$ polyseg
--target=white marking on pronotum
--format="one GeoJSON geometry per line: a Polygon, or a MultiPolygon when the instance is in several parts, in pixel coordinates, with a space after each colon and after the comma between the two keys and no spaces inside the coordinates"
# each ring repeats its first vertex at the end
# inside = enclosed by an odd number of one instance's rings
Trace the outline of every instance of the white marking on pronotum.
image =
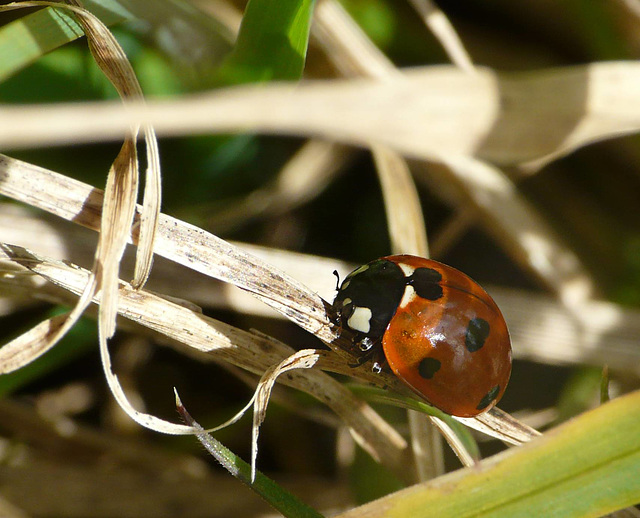
{"type": "Polygon", "coordinates": [[[406,277],[410,277],[414,272],[415,268],[405,263],[402,263],[402,262],[397,264],[401,269],[406,277]]]}
{"type": "Polygon", "coordinates": [[[407,307],[418,295],[412,285],[406,286],[406,287],[399,305],[399,307],[403,308],[407,307]]]}
{"type": "Polygon", "coordinates": [[[358,331],[364,333],[368,333],[370,329],[370,321],[372,316],[372,312],[369,308],[361,307],[355,307],[352,314],[347,322],[348,326],[353,330],[358,331]]]}

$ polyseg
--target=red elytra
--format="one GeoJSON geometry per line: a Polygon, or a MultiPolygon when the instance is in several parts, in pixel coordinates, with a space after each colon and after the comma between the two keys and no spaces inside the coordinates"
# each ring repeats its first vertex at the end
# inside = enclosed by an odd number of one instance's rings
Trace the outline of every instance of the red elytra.
{"type": "Polygon", "coordinates": [[[488,410],[502,397],[511,373],[511,347],[507,326],[501,313],[494,301],[478,284],[460,271],[438,262],[410,255],[397,255],[380,258],[356,270],[345,279],[334,302],[340,325],[356,331],[356,339],[361,345],[367,343],[365,354],[375,354],[381,343],[386,360],[392,372],[414,391],[434,406],[450,414],[462,417],[472,417],[488,410]],[[368,322],[362,317],[371,315],[368,322]]]}
{"type": "Polygon", "coordinates": [[[382,343],[385,356],[392,371],[417,393],[423,395],[430,403],[448,413],[463,417],[471,417],[489,409],[502,397],[511,373],[511,347],[507,326],[501,313],[494,301],[480,286],[463,273],[453,268],[434,261],[412,256],[393,256],[384,258],[399,265],[407,265],[412,268],[428,268],[439,273],[443,279],[438,283],[442,288],[442,296],[435,300],[429,300],[418,295],[411,297],[407,303],[399,305],[383,336],[382,343]],[[429,360],[440,362],[440,368],[429,378],[423,374],[429,374],[429,360]],[[473,347],[468,346],[472,334],[478,335],[473,347]],[[472,321],[478,323],[470,329],[472,321]]]}

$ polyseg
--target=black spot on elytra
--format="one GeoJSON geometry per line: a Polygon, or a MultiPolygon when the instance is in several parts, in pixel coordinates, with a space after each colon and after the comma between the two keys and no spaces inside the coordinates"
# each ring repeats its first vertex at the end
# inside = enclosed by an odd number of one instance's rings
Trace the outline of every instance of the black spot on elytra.
{"type": "Polygon", "coordinates": [[[441,366],[441,362],[434,358],[427,357],[420,361],[418,367],[418,371],[421,377],[427,379],[432,379],[441,366]]]}
{"type": "Polygon", "coordinates": [[[476,408],[478,410],[483,410],[493,402],[497,396],[500,391],[500,386],[496,385],[484,396],[476,408]]]}
{"type": "Polygon", "coordinates": [[[443,296],[443,290],[441,285],[438,283],[442,281],[442,275],[436,270],[429,268],[417,268],[410,277],[408,283],[413,286],[414,289],[418,296],[428,300],[437,300],[443,296]]]}
{"type": "Polygon", "coordinates": [[[479,350],[484,346],[485,342],[489,335],[490,329],[490,323],[481,318],[474,318],[469,321],[467,329],[465,343],[466,347],[469,352],[475,352],[479,350]]]}

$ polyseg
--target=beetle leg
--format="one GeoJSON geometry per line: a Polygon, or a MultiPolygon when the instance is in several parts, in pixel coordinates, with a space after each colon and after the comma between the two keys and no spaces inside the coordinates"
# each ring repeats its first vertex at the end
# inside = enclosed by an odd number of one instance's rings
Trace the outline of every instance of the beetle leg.
{"type": "Polygon", "coordinates": [[[372,350],[376,344],[378,342],[369,337],[370,336],[365,336],[358,344],[360,351],[364,352],[368,352],[372,350]]]}
{"type": "Polygon", "coordinates": [[[384,370],[388,370],[388,363],[386,358],[382,347],[377,348],[379,349],[374,350],[371,357],[373,361],[372,369],[374,373],[378,374],[384,370]]]}
{"type": "Polygon", "coordinates": [[[358,367],[370,360],[378,356],[378,351],[382,351],[380,344],[380,340],[376,340],[368,336],[365,336],[360,339],[353,341],[359,352],[356,356],[358,356],[354,364],[348,364],[352,367],[358,367]]]}

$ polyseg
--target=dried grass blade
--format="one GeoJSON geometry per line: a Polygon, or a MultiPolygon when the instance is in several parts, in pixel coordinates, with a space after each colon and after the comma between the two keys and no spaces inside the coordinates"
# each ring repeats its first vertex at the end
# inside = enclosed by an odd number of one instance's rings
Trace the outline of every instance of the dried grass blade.
{"type": "Polygon", "coordinates": [[[479,213],[484,220],[484,227],[489,229],[518,262],[531,271],[570,308],[580,304],[592,297],[595,290],[593,281],[584,268],[579,258],[571,251],[539,215],[537,211],[520,195],[513,184],[502,171],[488,164],[469,157],[452,157],[443,161],[450,168],[446,177],[437,179],[434,175],[438,173],[434,170],[428,170],[424,173],[441,182],[454,180],[462,185],[460,191],[466,201],[479,209],[479,213]]]}
{"type": "Polygon", "coordinates": [[[149,414],[139,411],[133,407],[126,395],[117,377],[113,372],[108,349],[106,337],[101,333],[99,334],[101,359],[105,376],[111,392],[119,405],[128,416],[143,427],[162,433],[174,435],[192,435],[198,431],[188,426],[173,423],[149,414]]]}
{"type": "Polygon", "coordinates": [[[379,50],[348,14],[339,2],[332,0],[321,0],[316,7],[312,34],[323,49],[327,56],[344,77],[367,77],[381,79],[385,79],[399,74],[393,63],[379,50]]]}
{"type": "MultiPolygon", "coordinates": [[[[122,282],[119,300],[119,313],[125,317],[186,345],[187,351],[214,354],[218,360],[230,362],[254,373],[261,374],[294,352],[291,348],[273,339],[239,330],[142,290],[136,290],[122,282]]],[[[351,429],[359,444],[374,457],[378,459],[402,478],[406,478],[413,462],[407,454],[407,445],[400,435],[369,406],[356,398],[343,385],[326,374],[317,370],[293,372],[282,381],[286,384],[307,392],[330,407],[351,429]]],[[[41,258],[21,247],[13,247],[4,249],[4,254],[58,286],[77,294],[81,294],[87,283],[88,272],[78,267],[71,267],[61,262],[41,258]]],[[[172,428],[170,422],[167,427],[145,414],[132,412],[134,418],[141,424],[166,433],[183,433],[180,429],[172,428]]],[[[323,359],[323,368],[351,376],[359,375],[343,361],[334,356],[323,359]]],[[[121,400],[124,396],[117,385],[113,391],[121,400]]],[[[111,377],[110,383],[117,384],[117,378],[111,377]]],[[[99,302],[99,298],[94,296],[94,302],[99,302]]]]}
{"type": "Polygon", "coordinates": [[[504,76],[487,69],[479,69],[474,75],[446,66],[416,68],[403,73],[400,79],[384,82],[360,79],[310,82],[295,86],[278,84],[231,88],[170,101],[157,101],[123,107],[113,103],[85,103],[74,105],[2,107],[0,118],[9,122],[0,125],[0,147],[35,146],[73,141],[83,142],[118,138],[131,123],[142,122],[153,124],[158,134],[175,136],[213,132],[255,131],[280,134],[320,136],[324,138],[364,146],[378,142],[410,156],[438,160],[462,155],[475,156],[494,163],[518,165],[550,155],[559,156],[593,142],[639,132],[640,112],[631,108],[639,105],[640,66],[633,62],[608,62],[504,76]]]}
{"type": "MultiPolygon", "coordinates": [[[[143,98],[142,90],[126,55],[107,27],[94,15],[82,7],[78,0],[67,0],[67,3],[40,1],[26,1],[7,5],[5,9],[14,9],[26,7],[43,6],[69,10],[76,16],[86,35],[90,50],[97,64],[117,90],[123,101],[134,100],[142,102],[143,98]]],[[[145,283],[149,275],[152,263],[154,238],[157,227],[161,201],[161,183],[159,155],[155,133],[152,127],[145,123],[143,130],[146,143],[147,159],[147,169],[142,212],[140,226],[140,236],[133,284],[139,287],[145,283]]],[[[133,121],[126,131],[130,131],[132,140],[136,143],[139,125],[138,121],[133,121]]],[[[138,164],[136,158],[135,167],[130,174],[138,175],[138,164]]],[[[104,246],[102,251],[109,256],[108,246],[104,246]]],[[[134,183],[136,187],[134,202],[137,197],[137,177],[134,183]]],[[[124,207],[123,210],[129,214],[131,207],[124,207]]]]}
{"type": "Polygon", "coordinates": [[[489,291],[504,310],[505,317],[509,323],[513,339],[517,346],[517,357],[554,365],[564,364],[573,365],[593,365],[599,367],[607,363],[610,368],[637,376],[640,374],[640,350],[637,345],[640,334],[640,313],[638,309],[624,307],[610,302],[590,300],[575,311],[569,310],[555,299],[548,296],[501,288],[493,288],[489,291]]]}
{"type": "Polygon", "coordinates": [[[536,437],[541,435],[539,432],[523,423],[496,407],[474,418],[460,418],[456,417],[455,419],[469,427],[493,437],[497,438],[509,444],[520,445],[525,443],[536,437]]]}
{"type": "Polygon", "coordinates": [[[117,311],[118,299],[119,267],[127,242],[136,204],[137,182],[137,156],[135,142],[132,137],[127,137],[109,173],[106,185],[98,246],[96,252],[96,261],[93,269],[98,281],[98,285],[102,291],[102,298],[100,306],[100,335],[107,339],[111,337],[115,331],[115,322],[117,311]]]}
{"type": "MultiPolygon", "coordinates": [[[[115,333],[118,299],[119,268],[127,242],[136,207],[139,174],[136,144],[139,125],[133,124],[125,136],[125,140],[108,174],[102,213],[101,229],[93,268],[83,295],[65,323],[52,338],[56,340],[64,334],[83,312],[99,290],[102,294],[99,310],[99,337],[101,358],[108,383],[117,401],[132,419],[148,427],[166,432],[185,433],[184,427],[177,428],[169,423],[135,410],[129,402],[112,370],[106,341],[115,333]]],[[[75,0],[67,0],[67,5],[47,2],[23,2],[24,6],[45,5],[70,9],[76,16],[83,28],[92,54],[99,67],[112,83],[123,100],[132,99],[140,100],[143,96],[140,86],[123,50],[105,25],[75,0]]],[[[150,272],[153,242],[160,209],[160,183],[158,150],[153,131],[146,125],[148,172],[140,231],[141,237],[136,268],[136,285],[143,285],[150,272]]]]}
{"type": "Polygon", "coordinates": [[[453,26],[442,10],[431,0],[410,0],[410,2],[421,17],[425,24],[439,41],[452,62],[462,70],[472,73],[475,69],[472,61],[463,44],[453,26]]]}
{"type": "MultiPolygon", "coordinates": [[[[76,0],[66,0],[70,4],[76,5],[77,9],[73,9],[84,29],[91,52],[97,64],[114,86],[125,103],[129,100],[143,101],[143,93],[134,71],[123,50],[109,29],[96,17],[81,7],[81,3],[76,0]]],[[[136,266],[133,284],[137,287],[143,286],[150,274],[153,252],[153,243],[157,227],[161,201],[161,185],[159,153],[156,136],[152,127],[145,123],[143,130],[146,143],[147,159],[147,169],[143,200],[143,206],[140,223],[140,235],[136,260],[136,266]]],[[[138,156],[127,173],[136,177],[129,181],[134,197],[119,209],[131,216],[128,224],[132,221],[138,189],[138,156]]],[[[139,125],[133,124],[131,130],[131,138],[135,149],[139,125]]],[[[118,227],[120,238],[128,236],[128,229],[118,227]]],[[[109,189],[106,189],[107,199],[109,198],[109,189]]]]}
{"type": "Polygon", "coordinates": [[[0,348],[0,374],[6,374],[12,372],[21,368],[35,360],[50,349],[56,343],[55,339],[68,318],[68,314],[63,314],[48,319],[41,322],[26,332],[11,341],[0,348]]]}
{"type": "MultiPolygon", "coordinates": [[[[467,467],[475,465],[479,459],[479,454],[476,456],[467,448],[462,440],[448,424],[438,418],[432,417],[431,422],[439,431],[446,440],[462,464],[467,467]]],[[[433,459],[433,465],[438,468],[432,476],[421,478],[421,480],[427,480],[445,473],[444,458],[433,459]]],[[[437,452],[442,452],[442,448],[432,449],[437,452]]],[[[477,450],[477,444],[475,449],[477,450]]]]}
{"type": "MultiPolygon", "coordinates": [[[[90,303],[97,290],[97,285],[96,275],[92,272],[87,278],[82,290],[79,290],[80,298],[72,311],[64,315],[46,320],[14,341],[12,347],[7,350],[8,361],[17,365],[16,361],[32,361],[52,347],[62,338],[77,321],[90,303]],[[14,349],[21,346],[25,347],[27,353],[16,360],[14,355],[14,349]]],[[[21,247],[17,247],[9,244],[2,244],[0,248],[9,259],[27,268],[31,269],[40,259],[21,247]]]]}
{"type": "Polygon", "coordinates": [[[155,131],[151,125],[145,124],[143,130],[146,143],[146,159],[147,165],[143,196],[143,205],[140,218],[140,228],[134,276],[131,284],[137,288],[143,287],[149,277],[152,266],[154,244],[159,223],[162,194],[162,190],[160,158],[157,139],[155,131]]]}
{"type": "Polygon", "coordinates": [[[327,353],[326,351],[308,350],[302,350],[288,357],[277,365],[267,370],[260,380],[254,398],[254,409],[252,429],[251,458],[251,481],[255,481],[256,471],[256,465],[258,450],[258,443],[259,429],[265,418],[268,404],[272,390],[278,376],[290,370],[299,369],[310,369],[317,365],[319,358],[327,353]]]}
{"type": "MultiPolygon", "coordinates": [[[[139,125],[133,123],[108,174],[102,213],[101,229],[93,268],[86,287],[78,303],[62,326],[51,337],[51,346],[72,326],[98,292],[102,292],[99,314],[99,336],[101,356],[108,383],[118,402],[133,419],[139,422],[146,421],[149,426],[164,427],[166,423],[137,412],[129,403],[111,369],[107,341],[115,332],[118,298],[119,269],[135,212],[139,177],[136,144],[139,125]]],[[[84,29],[91,52],[97,64],[112,83],[123,99],[142,99],[141,88],[123,50],[105,25],[75,0],[68,0],[67,4],[58,4],[51,2],[21,2],[22,7],[39,6],[62,7],[73,12],[84,29]]],[[[146,125],[145,136],[152,141],[147,147],[149,167],[145,200],[140,230],[142,244],[139,248],[136,272],[136,285],[143,285],[150,272],[153,241],[160,208],[160,182],[157,144],[152,130],[146,125]]]]}
{"type": "Polygon", "coordinates": [[[386,148],[375,145],[372,149],[376,164],[377,172],[382,188],[392,248],[392,252],[396,254],[406,253],[429,258],[429,250],[424,217],[417,190],[406,161],[398,154],[386,148]]]}
{"type": "MultiPolygon", "coordinates": [[[[324,341],[332,343],[337,337],[328,320],[324,303],[320,297],[297,281],[260,259],[196,227],[162,214],[156,244],[156,253],[196,271],[232,284],[253,294],[275,309],[324,341]]],[[[103,194],[100,190],[78,181],[39,167],[0,155],[0,193],[51,212],[63,218],[96,230],[100,228],[103,194]]],[[[137,236],[131,236],[134,243],[137,236]]]]}
{"type": "MultiPolygon", "coordinates": [[[[5,244],[0,248],[8,258],[56,283],[81,295],[79,302],[70,313],[46,320],[30,331],[19,337],[17,342],[8,344],[7,360],[14,363],[37,357],[36,353],[42,354],[59,340],[77,320],[91,302],[101,302],[97,295],[97,282],[95,273],[53,262],[49,262],[21,247],[5,244]],[[21,357],[14,352],[17,346],[24,346],[28,353],[21,357]],[[47,277],[47,272],[55,274],[54,278],[47,277]]],[[[119,405],[133,420],[150,429],[163,433],[180,435],[196,433],[190,427],[175,424],[136,410],[129,402],[116,376],[112,372],[110,359],[106,345],[106,340],[101,332],[101,355],[104,371],[110,388],[119,405]]],[[[0,354],[4,355],[4,346],[0,354]]]]}
{"type": "MultiPolygon", "coordinates": [[[[337,353],[345,354],[337,345],[339,341],[336,331],[327,319],[325,303],[318,295],[268,263],[202,230],[165,215],[161,215],[156,249],[156,253],[194,270],[235,285],[249,292],[329,345],[337,353]]],[[[93,229],[99,228],[102,199],[101,191],[80,182],[45,169],[0,155],[0,192],[93,229]]],[[[395,376],[373,373],[359,368],[357,373],[351,368],[346,374],[377,386],[386,386],[402,394],[404,388],[395,376]]],[[[203,324],[201,318],[182,323],[185,329],[192,329],[203,324]]],[[[391,463],[399,461],[393,447],[386,451],[390,454],[385,457],[391,463]]],[[[265,369],[282,358],[278,358],[262,367],[265,369]]],[[[341,418],[349,418],[348,412],[341,412],[341,418]]],[[[339,365],[344,371],[346,363],[343,359],[339,365]]],[[[157,329],[166,333],[166,324],[157,329]]],[[[402,462],[408,462],[403,455],[402,462]]]]}
{"type": "Polygon", "coordinates": [[[269,183],[246,196],[232,199],[227,206],[207,218],[208,227],[219,229],[219,233],[228,233],[229,229],[258,217],[267,217],[271,215],[282,215],[318,196],[340,172],[354,154],[352,150],[340,145],[320,140],[310,140],[305,142],[280,170],[277,176],[269,183]]]}

